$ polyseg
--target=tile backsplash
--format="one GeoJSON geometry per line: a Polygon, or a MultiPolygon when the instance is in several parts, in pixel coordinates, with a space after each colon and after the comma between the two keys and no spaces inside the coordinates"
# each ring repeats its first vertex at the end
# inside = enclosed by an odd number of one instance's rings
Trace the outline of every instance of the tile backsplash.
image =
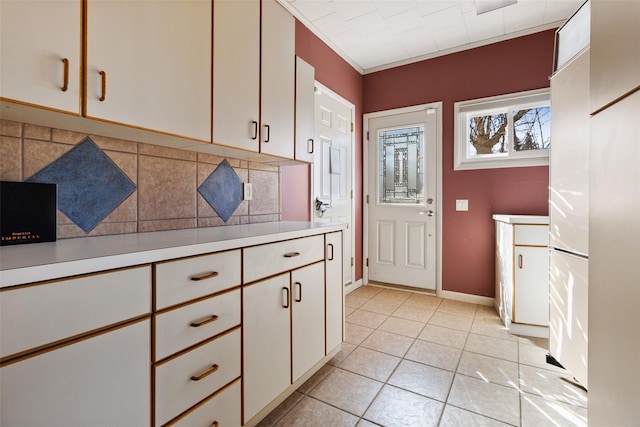
{"type": "MultiPolygon", "coordinates": [[[[114,207],[109,207],[109,213],[96,223],[85,219],[93,214],[87,202],[78,201],[79,206],[71,204],[65,208],[73,220],[58,208],[57,231],[59,239],[92,235],[104,235],[252,223],[275,221],[281,220],[280,195],[280,172],[278,167],[228,158],[222,169],[231,167],[239,179],[229,179],[229,173],[211,175],[225,159],[218,156],[121,140],[4,120],[0,120],[0,179],[4,181],[25,181],[35,176],[45,175],[46,169],[60,171],[61,158],[74,158],[68,152],[82,144],[94,143],[98,153],[91,152],[85,178],[75,170],[68,170],[74,176],[73,191],[80,193],[96,186],[98,169],[91,167],[91,161],[101,162],[102,152],[121,172],[122,176],[134,184],[135,190],[114,207]],[[253,184],[253,201],[243,201],[233,210],[237,202],[229,206],[217,207],[226,216],[232,214],[225,223],[197,189],[206,181],[209,186],[217,176],[221,176],[218,188],[226,188],[230,183],[249,182],[253,184]]],[[[98,190],[105,193],[101,197],[114,197],[113,183],[106,179],[98,190]]],[[[75,161],[76,168],[85,167],[82,162],[75,161]]]]}

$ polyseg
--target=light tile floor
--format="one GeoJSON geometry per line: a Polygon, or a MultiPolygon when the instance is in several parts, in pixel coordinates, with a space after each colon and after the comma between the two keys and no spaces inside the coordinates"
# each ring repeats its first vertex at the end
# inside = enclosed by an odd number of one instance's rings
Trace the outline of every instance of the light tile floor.
{"type": "Polygon", "coordinates": [[[475,305],[401,290],[364,286],[346,296],[346,338],[341,352],[261,422],[259,426],[327,426],[331,427],[364,426],[464,426],[587,426],[587,397],[585,392],[562,379],[572,378],[564,371],[546,363],[547,340],[513,336],[504,329],[493,307],[475,305]]]}

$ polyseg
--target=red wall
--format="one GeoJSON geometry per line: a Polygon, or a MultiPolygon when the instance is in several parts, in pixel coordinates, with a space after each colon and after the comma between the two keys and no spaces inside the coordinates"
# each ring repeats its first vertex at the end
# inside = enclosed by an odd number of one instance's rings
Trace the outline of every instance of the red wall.
{"type": "MultiPolygon", "coordinates": [[[[352,67],[302,24],[296,20],[296,55],[315,67],[315,79],[355,105],[355,174],[356,180],[353,184],[355,203],[355,217],[354,231],[356,244],[355,249],[355,280],[360,280],[362,276],[362,150],[363,78],[361,74],[352,67]]],[[[291,168],[282,168],[282,205],[283,219],[300,220],[308,220],[308,197],[304,209],[300,208],[301,200],[296,193],[288,192],[293,181],[297,181],[297,186],[310,188],[308,167],[304,166],[291,168]]]]}
{"type": "Polygon", "coordinates": [[[364,76],[364,113],[439,101],[443,101],[443,197],[441,201],[443,218],[442,245],[443,290],[493,297],[495,262],[493,213],[548,215],[548,167],[533,167],[460,171],[453,171],[454,102],[547,87],[552,68],[554,30],[535,34],[370,74],[364,76]],[[455,212],[455,199],[469,199],[469,212],[455,212]]]}

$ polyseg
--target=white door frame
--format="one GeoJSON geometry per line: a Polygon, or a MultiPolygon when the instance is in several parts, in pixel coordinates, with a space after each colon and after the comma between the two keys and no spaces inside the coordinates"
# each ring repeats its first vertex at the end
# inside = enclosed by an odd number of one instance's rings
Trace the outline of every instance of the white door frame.
{"type": "Polygon", "coordinates": [[[368,241],[369,243],[368,226],[368,215],[367,197],[369,194],[369,163],[368,159],[369,153],[369,142],[366,137],[369,131],[369,119],[391,115],[423,111],[426,109],[436,109],[436,115],[436,181],[436,263],[436,296],[442,295],[442,207],[443,203],[442,192],[442,102],[431,103],[376,112],[363,115],[363,223],[363,284],[368,284],[368,273],[367,260],[369,256],[368,241]]]}
{"type": "MultiPolygon", "coordinates": [[[[351,186],[352,195],[355,195],[355,191],[352,190],[355,183],[355,110],[355,105],[316,80],[315,87],[332,98],[348,107],[351,111],[351,134],[350,138],[351,164],[351,186]]],[[[345,290],[345,294],[358,287],[362,284],[362,279],[355,281],[355,228],[355,197],[352,196],[350,209],[351,213],[351,254],[344,253],[343,256],[354,257],[354,262],[351,266],[351,275],[352,281],[345,290]]],[[[314,165],[311,163],[310,180],[310,211],[309,218],[314,219],[315,207],[314,169],[314,165]]]]}

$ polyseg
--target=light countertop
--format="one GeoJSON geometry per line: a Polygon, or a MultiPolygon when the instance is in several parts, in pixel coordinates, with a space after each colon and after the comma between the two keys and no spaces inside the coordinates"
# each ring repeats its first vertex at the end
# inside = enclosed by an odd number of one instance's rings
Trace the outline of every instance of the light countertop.
{"type": "Polygon", "coordinates": [[[530,224],[537,225],[549,225],[549,216],[521,215],[493,214],[493,219],[497,221],[513,224],[521,224],[526,225],[530,224]]]}
{"type": "Polygon", "coordinates": [[[179,230],[65,239],[51,242],[6,246],[0,247],[0,288],[45,280],[50,280],[64,277],[185,257],[308,236],[323,233],[342,230],[346,225],[321,223],[283,221],[276,222],[179,230]]]}

